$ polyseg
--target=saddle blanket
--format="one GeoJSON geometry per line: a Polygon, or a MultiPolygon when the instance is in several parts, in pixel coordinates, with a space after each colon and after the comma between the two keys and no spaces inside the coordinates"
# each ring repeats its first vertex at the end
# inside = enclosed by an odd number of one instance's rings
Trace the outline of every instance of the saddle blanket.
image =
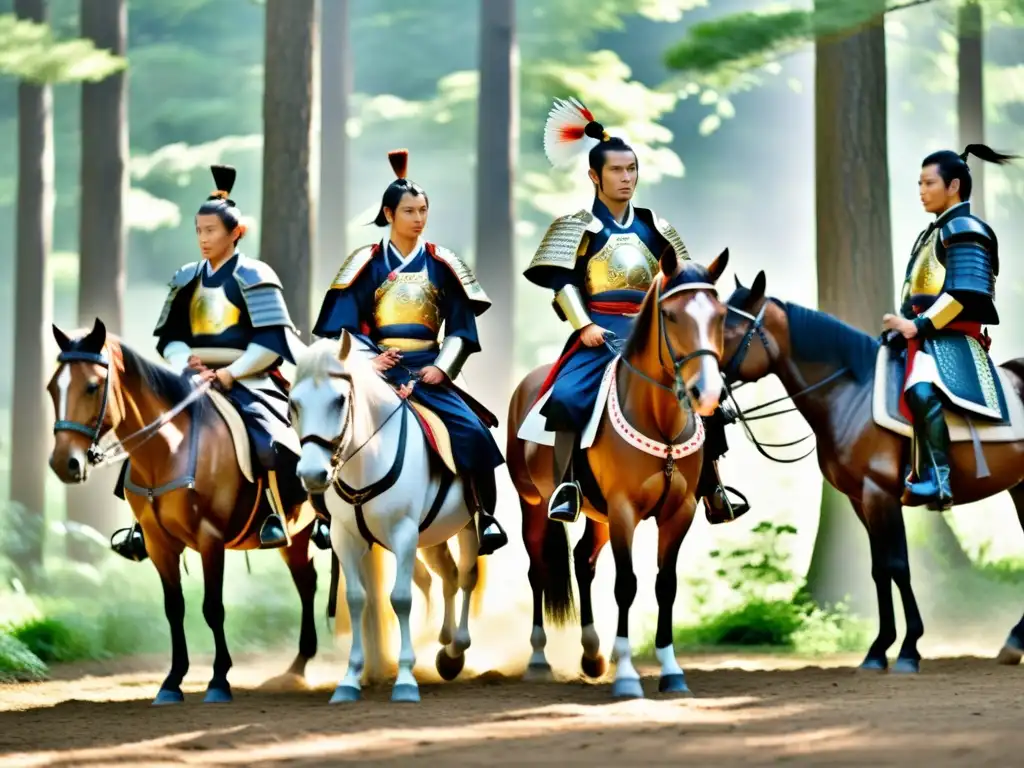
{"type": "MultiPolygon", "coordinates": [[[[1001,401],[1005,402],[1008,419],[1003,422],[995,423],[981,419],[968,421],[963,413],[947,407],[944,411],[951,442],[972,442],[972,426],[981,442],[1014,442],[1024,439],[1024,407],[1005,371],[998,366],[994,366],[997,374],[996,384],[1002,391],[1001,401]]],[[[900,413],[899,402],[905,376],[905,358],[899,351],[883,345],[879,350],[876,361],[872,408],[874,421],[880,427],[909,438],[913,435],[912,424],[900,413]]]]}

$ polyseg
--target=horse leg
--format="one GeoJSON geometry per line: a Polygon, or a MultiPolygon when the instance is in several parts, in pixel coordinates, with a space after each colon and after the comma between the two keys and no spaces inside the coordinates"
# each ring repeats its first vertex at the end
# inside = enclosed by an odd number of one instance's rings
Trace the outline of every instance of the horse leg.
{"type": "MultiPolygon", "coordinates": [[[[1004,665],[1015,665],[1020,664],[1024,653],[1024,616],[1020,621],[1012,628],[1002,648],[997,655],[997,662],[1004,665]]],[[[1011,488],[1009,492],[1014,503],[1022,530],[1024,530],[1024,484],[1011,488]]]]}
{"type": "Polygon", "coordinates": [[[400,647],[397,678],[393,687],[391,701],[396,702],[420,702],[418,685],[413,672],[415,661],[415,652],[412,639],[410,621],[412,602],[412,583],[417,553],[419,534],[417,522],[407,517],[400,520],[393,530],[392,548],[396,558],[396,571],[394,584],[391,594],[391,603],[399,622],[400,634],[400,647]]]}
{"type": "Polygon", "coordinates": [[[479,544],[477,528],[472,523],[461,530],[458,535],[459,547],[459,560],[457,572],[458,586],[462,593],[462,601],[460,619],[452,641],[438,652],[435,665],[444,680],[453,680],[460,674],[465,664],[465,652],[471,645],[469,622],[473,594],[478,584],[479,576],[478,560],[479,544]]]}
{"type": "Polygon", "coordinates": [[[882,538],[877,532],[882,523],[878,520],[867,520],[863,502],[850,500],[858,517],[864,525],[869,538],[872,568],[871,573],[876,586],[879,620],[879,631],[859,669],[863,671],[886,671],[888,667],[887,651],[897,638],[892,591],[892,582],[886,559],[882,538]]]}
{"type": "Polygon", "coordinates": [[[628,502],[620,499],[609,511],[610,536],[616,570],[614,593],[618,609],[617,635],[613,647],[613,661],[617,664],[612,693],[615,698],[644,698],[639,675],[632,663],[630,642],[628,637],[629,621],[629,611],[636,595],[637,581],[633,568],[631,551],[636,520],[633,508],[628,502]]]}
{"type": "Polygon", "coordinates": [[[574,568],[578,586],[580,605],[581,641],[583,648],[581,667],[585,675],[591,678],[600,678],[605,673],[606,667],[605,659],[600,653],[600,640],[594,625],[591,585],[596,573],[596,565],[599,554],[608,541],[608,527],[594,522],[591,518],[587,518],[584,534],[574,549],[574,568]]]}
{"type": "Polygon", "coordinates": [[[360,537],[354,536],[338,522],[334,521],[331,528],[332,543],[340,561],[345,579],[346,597],[351,626],[351,643],[347,670],[345,676],[338,684],[330,700],[331,704],[359,701],[361,697],[361,679],[365,662],[363,643],[363,618],[367,595],[365,586],[369,576],[369,562],[370,546],[360,537]]]}
{"type": "Polygon", "coordinates": [[[288,566],[301,601],[301,614],[299,647],[298,654],[285,674],[291,676],[298,682],[304,681],[307,662],[316,655],[318,643],[314,617],[314,603],[317,584],[317,576],[309,545],[314,528],[310,526],[292,536],[291,544],[280,550],[283,558],[288,566]]]}
{"type": "Polygon", "coordinates": [[[673,608],[676,596],[678,579],[677,572],[677,561],[681,545],[690,527],[696,507],[696,498],[688,497],[681,510],[663,521],[659,520],[658,543],[658,572],[655,585],[655,592],[658,605],[658,615],[655,640],[655,652],[661,667],[659,693],[690,694],[684,674],[675,656],[673,637],[673,608]]]}
{"type": "Polygon", "coordinates": [[[429,566],[442,580],[442,591],[444,603],[442,624],[438,639],[440,645],[447,645],[453,640],[455,629],[455,612],[454,599],[458,589],[458,571],[455,561],[452,556],[447,542],[423,550],[423,556],[429,566]]]}
{"type": "Polygon", "coordinates": [[[223,601],[223,584],[225,553],[223,542],[210,535],[202,534],[199,541],[204,577],[204,590],[203,615],[214,636],[215,654],[213,665],[213,673],[204,698],[204,703],[230,703],[233,698],[227,675],[233,664],[227,647],[224,629],[225,611],[223,601]]]}
{"type": "Polygon", "coordinates": [[[532,505],[521,499],[522,523],[523,537],[529,560],[528,576],[533,598],[532,627],[530,638],[532,651],[523,680],[538,682],[552,680],[552,669],[545,656],[546,636],[544,625],[544,588],[547,577],[544,561],[544,547],[547,524],[547,514],[545,506],[532,505]]]}
{"type": "Polygon", "coordinates": [[[154,706],[182,703],[184,699],[180,685],[189,668],[189,663],[184,626],[185,606],[180,575],[180,559],[184,548],[179,542],[169,539],[158,526],[143,531],[148,553],[160,576],[164,594],[164,608],[171,635],[172,661],[170,670],[153,702],[154,706]]]}

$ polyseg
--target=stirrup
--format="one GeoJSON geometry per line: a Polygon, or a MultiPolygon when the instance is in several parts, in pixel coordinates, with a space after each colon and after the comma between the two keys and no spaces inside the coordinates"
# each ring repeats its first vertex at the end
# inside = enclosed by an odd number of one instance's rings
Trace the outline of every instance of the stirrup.
{"type": "Polygon", "coordinates": [[[478,534],[479,541],[478,556],[486,556],[505,546],[508,542],[508,537],[494,516],[486,513],[479,513],[478,525],[482,528],[478,534]]]}
{"type": "Polygon", "coordinates": [[[314,520],[310,539],[320,550],[330,550],[332,546],[330,538],[330,529],[329,524],[318,516],[314,520]]]}
{"type": "Polygon", "coordinates": [[[582,505],[582,495],[578,484],[574,482],[563,482],[553,492],[548,503],[548,516],[550,520],[567,524],[575,523],[579,517],[582,505]],[[555,501],[562,495],[567,495],[567,499],[555,506],[555,501]]]}
{"type": "Polygon", "coordinates": [[[145,547],[144,536],[140,527],[136,521],[131,526],[114,531],[110,538],[110,547],[113,552],[133,562],[140,562],[148,558],[148,554],[145,547]],[[115,543],[115,537],[120,537],[115,543]]]}
{"type": "Polygon", "coordinates": [[[710,495],[704,497],[705,515],[710,524],[721,524],[733,521],[750,511],[750,504],[745,495],[733,487],[719,484],[710,495]],[[712,499],[720,494],[723,504],[723,509],[712,504],[712,499]],[[734,502],[729,497],[729,492],[739,497],[740,501],[734,502]]]}

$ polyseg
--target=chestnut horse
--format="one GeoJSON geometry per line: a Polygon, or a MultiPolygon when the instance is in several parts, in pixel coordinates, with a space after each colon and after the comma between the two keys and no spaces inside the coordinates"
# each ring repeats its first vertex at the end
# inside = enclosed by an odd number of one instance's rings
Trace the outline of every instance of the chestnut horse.
{"type": "MultiPolygon", "coordinates": [[[[774,373],[814,433],[819,466],[827,482],[849,498],[868,534],[879,609],[879,631],[860,668],[871,670],[888,670],[887,651],[897,639],[892,592],[893,581],[901,593],[907,632],[892,671],[918,673],[921,659],[916,646],[925,630],[912,588],[901,500],[910,439],[876,425],[873,409],[876,358],[882,342],[826,314],[765,296],[765,273],[761,271],[749,289],[739,284],[728,301],[723,372],[728,381],[752,382],[774,373]]],[[[979,462],[969,440],[951,443],[951,482],[956,503],[971,503],[1008,490],[1024,527],[1024,441],[980,443],[989,472],[977,472],[979,462]]],[[[999,663],[1018,664],[1024,652],[1024,618],[1012,630],[998,657],[999,663]]],[[[1024,397],[1024,359],[1015,359],[1000,366],[1013,388],[1005,397],[1024,397]]],[[[742,409],[736,415],[746,428],[742,409]]]]}
{"type": "MultiPolygon", "coordinates": [[[[645,695],[631,660],[628,616],[637,588],[631,553],[634,531],[641,520],[653,517],[658,525],[658,572],[655,588],[659,609],[655,646],[661,666],[660,693],[688,693],[684,675],[676,660],[672,640],[672,610],[677,588],[676,559],[696,509],[695,491],[703,460],[703,417],[715,410],[723,385],[717,364],[721,358],[725,310],[713,286],[728,264],[727,249],[708,268],[690,261],[678,263],[674,253],[667,254],[637,316],[630,338],[606,374],[608,408],[602,413],[594,442],[574,458],[575,473],[584,493],[585,532],[574,551],[582,630],[582,669],[589,677],[601,677],[605,666],[593,620],[591,589],[599,553],[611,538],[616,571],[614,592],[619,614],[613,657],[617,667],[612,696],[638,698],[645,695]],[[698,392],[696,413],[688,396],[694,389],[698,392]]],[[[547,517],[547,501],[555,487],[552,448],[518,438],[518,427],[537,400],[551,365],[536,368],[518,386],[510,403],[506,452],[510,474],[521,501],[524,540],[530,560],[529,578],[533,593],[532,648],[528,676],[550,676],[551,669],[545,657],[544,615],[557,626],[565,624],[574,611],[566,527],[547,517]]]]}
{"type": "MultiPolygon", "coordinates": [[[[227,674],[232,665],[224,633],[223,581],[225,549],[253,549],[259,546],[259,524],[266,513],[260,484],[247,481],[240,468],[229,427],[215,410],[205,387],[194,388],[189,380],[147,360],[107,331],[98,318],[91,332],[71,338],[54,324],[53,333],[59,347],[58,367],[48,385],[56,414],[54,447],[49,466],[65,484],[86,481],[90,464],[100,463],[107,452],[98,445],[111,432],[130,459],[131,484],[126,483],[125,496],[142,528],[147,551],[162,580],[166,616],[171,630],[172,664],[153,704],[171,704],[183,702],[181,684],[189,665],[184,628],[185,604],[181,586],[180,563],[185,546],[201,553],[205,586],[203,614],[215,637],[215,659],[204,701],[215,703],[233,700],[227,674]],[[153,489],[150,495],[129,490],[153,489]]],[[[290,507],[285,517],[293,540],[282,552],[300,596],[302,609],[299,651],[285,676],[285,681],[301,685],[307,663],[318,650],[313,610],[316,574],[309,548],[313,517],[307,504],[290,507]]]]}

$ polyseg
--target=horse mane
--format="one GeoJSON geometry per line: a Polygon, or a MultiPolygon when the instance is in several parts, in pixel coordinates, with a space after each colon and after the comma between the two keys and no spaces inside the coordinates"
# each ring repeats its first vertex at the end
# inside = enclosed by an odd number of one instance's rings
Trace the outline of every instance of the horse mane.
{"type": "Polygon", "coordinates": [[[658,297],[678,286],[690,283],[712,283],[708,267],[693,261],[685,261],[672,277],[666,279],[660,274],[656,276],[646,294],[630,335],[622,352],[623,357],[631,356],[642,352],[651,333],[658,309],[658,297]],[[659,283],[664,279],[664,285],[659,288],[659,283]]]}
{"type": "Polygon", "coordinates": [[[310,378],[318,386],[329,378],[331,373],[341,368],[353,378],[353,386],[366,393],[382,392],[380,386],[385,383],[385,389],[391,390],[376,372],[370,363],[369,349],[358,337],[352,336],[352,350],[344,362],[339,360],[341,344],[340,339],[325,338],[319,339],[297,355],[293,386],[297,386],[301,382],[310,378]]]}
{"type": "Polygon", "coordinates": [[[870,380],[874,373],[877,354],[880,344],[879,340],[829,314],[789,302],[781,302],[771,299],[784,310],[787,316],[792,354],[795,359],[805,362],[831,364],[847,368],[852,376],[860,383],[870,380]]]}

